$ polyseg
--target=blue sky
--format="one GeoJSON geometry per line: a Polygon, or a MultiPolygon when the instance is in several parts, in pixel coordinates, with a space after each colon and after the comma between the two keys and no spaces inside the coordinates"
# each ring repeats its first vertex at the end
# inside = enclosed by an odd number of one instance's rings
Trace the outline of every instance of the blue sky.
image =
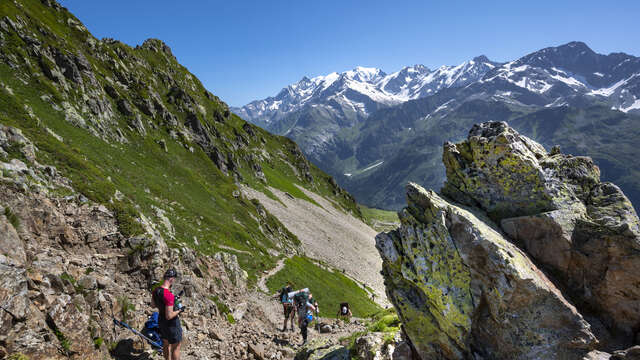
{"type": "Polygon", "coordinates": [[[574,40],[583,41],[599,53],[624,52],[640,56],[640,0],[591,1],[539,0],[481,1],[399,1],[299,0],[225,1],[113,0],[107,1],[61,0],[62,4],[76,15],[97,38],[112,37],[131,45],[141,44],[148,37],[160,38],[169,45],[180,62],[201,79],[207,88],[231,105],[237,106],[275,94],[283,87],[306,75],[310,77],[348,70],[360,65],[380,68],[389,73],[406,66],[420,63],[432,68],[460,63],[482,53],[495,61],[511,60],[544,47],[558,45],[574,40]]]}

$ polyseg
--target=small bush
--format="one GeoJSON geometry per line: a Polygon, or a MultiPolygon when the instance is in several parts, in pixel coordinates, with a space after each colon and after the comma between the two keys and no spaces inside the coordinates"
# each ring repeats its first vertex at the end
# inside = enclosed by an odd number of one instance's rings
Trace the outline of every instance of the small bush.
{"type": "Polygon", "coordinates": [[[70,283],[75,286],[76,282],[75,278],[69,274],[65,272],[60,275],[60,279],[64,281],[66,280],[67,281],[70,283]]]}
{"type": "Polygon", "coordinates": [[[21,353],[13,353],[7,357],[7,360],[29,360],[29,357],[21,353]]]}
{"type": "Polygon", "coordinates": [[[104,339],[102,337],[98,337],[94,339],[94,345],[96,349],[99,349],[103,344],[104,343],[104,339]]]}
{"type": "Polygon", "coordinates": [[[65,336],[62,332],[62,331],[55,327],[54,332],[54,333],[59,341],[61,346],[65,352],[66,353],[68,354],[70,350],[70,342],[65,336]]]}
{"type": "Polygon", "coordinates": [[[232,314],[228,313],[230,314],[227,314],[227,321],[231,324],[235,324],[236,321],[235,320],[232,314]]]}
{"type": "Polygon", "coordinates": [[[162,282],[157,282],[153,284],[150,289],[150,292],[154,292],[156,289],[162,285],[162,282]]]}
{"type": "Polygon", "coordinates": [[[130,302],[130,300],[125,296],[121,296],[123,297],[118,298],[118,302],[121,308],[121,312],[122,320],[126,322],[129,321],[130,317],[129,318],[130,312],[135,311],[135,305],[130,302]]]}
{"type": "Polygon", "coordinates": [[[230,314],[230,310],[228,306],[221,300],[220,300],[218,296],[214,295],[213,296],[209,296],[209,299],[215,303],[216,307],[220,312],[223,316],[224,315],[230,314]]]}
{"type": "Polygon", "coordinates": [[[15,213],[13,213],[9,207],[5,207],[4,212],[5,217],[6,217],[13,227],[17,230],[20,226],[20,220],[15,213]]]}
{"type": "Polygon", "coordinates": [[[143,234],[144,230],[141,224],[137,221],[138,213],[133,206],[119,202],[114,202],[116,203],[110,204],[110,208],[113,212],[117,222],[118,228],[123,235],[127,237],[131,237],[143,234]]]}
{"type": "Polygon", "coordinates": [[[27,160],[22,151],[24,144],[13,143],[5,147],[5,150],[9,156],[10,160],[11,159],[15,158],[26,162],[27,160]]]}

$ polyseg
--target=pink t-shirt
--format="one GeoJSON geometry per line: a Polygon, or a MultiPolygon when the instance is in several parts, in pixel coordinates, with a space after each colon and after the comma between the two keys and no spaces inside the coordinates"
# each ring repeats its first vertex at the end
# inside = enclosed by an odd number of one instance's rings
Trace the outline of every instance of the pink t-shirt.
{"type": "Polygon", "coordinates": [[[167,306],[174,306],[175,297],[173,293],[169,290],[165,288],[163,288],[164,292],[163,295],[164,305],[167,306]]]}

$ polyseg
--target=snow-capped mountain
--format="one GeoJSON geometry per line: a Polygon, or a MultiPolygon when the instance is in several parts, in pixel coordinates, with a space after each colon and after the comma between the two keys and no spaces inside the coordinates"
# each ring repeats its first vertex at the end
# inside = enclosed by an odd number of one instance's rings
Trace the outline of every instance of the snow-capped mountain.
{"type": "Polygon", "coordinates": [[[442,66],[433,72],[423,65],[409,66],[389,75],[377,68],[359,67],[349,71],[311,78],[305,77],[298,82],[285,87],[276,96],[252,102],[241,108],[233,108],[234,112],[248,120],[269,127],[291,113],[309,106],[320,106],[332,113],[342,113],[346,118],[353,113],[358,118],[363,118],[376,110],[432,94],[444,88],[464,86],[479,79],[486,73],[498,65],[484,56],[480,56],[456,66],[442,66]]]}
{"type": "Polygon", "coordinates": [[[441,147],[444,141],[464,137],[472,123],[490,120],[507,121],[545,145],[568,144],[568,150],[592,156],[602,168],[621,178],[610,178],[626,187],[625,193],[640,200],[640,182],[635,183],[640,166],[629,166],[635,159],[617,154],[622,149],[635,149],[640,127],[640,58],[623,53],[599,54],[580,41],[559,46],[546,48],[505,63],[493,62],[482,56],[455,66],[445,66],[432,70],[422,65],[409,66],[389,75],[376,68],[359,67],[350,71],[302,80],[283,89],[277,96],[253,102],[242,108],[233,109],[237,114],[274,132],[294,139],[314,163],[335,177],[339,183],[364,202],[372,206],[395,207],[404,204],[403,185],[408,181],[416,181],[437,189],[444,178],[444,172],[440,165],[441,147]],[[586,138],[598,139],[593,146],[584,147],[586,138]]]}
{"type": "MultiPolygon", "coordinates": [[[[403,185],[410,181],[419,182],[431,188],[438,189],[445,177],[444,170],[439,164],[443,142],[464,137],[472,124],[481,121],[507,121],[517,129],[547,146],[560,144],[565,151],[591,156],[602,169],[606,180],[621,184],[634,203],[640,202],[640,181],[636,180],[640,164],[634,156],[640,130],[640,58],[621,53],[605,55],[595,53],[584,43],[572,42],[561,46],[542,49],[515,60],[496,66],[479,79],[464,86],[442,91],[371,114],[354,135],[348,137],[348,152],[344,150],[346,141],[336,142],[334,148],[327,147],[325,155],[315,155],[319,164],[339,179],[339,183],[362,201],[374,206],[397,207],[404,203],[403,185]],[[354,156],[334,156],[342,153],[354,156]],[[370,170],[371,164],[381,164],[370,170]],[[341,177],[345,173],[357,175],[341,177]]],[[[342,139],[345,133],[337,133],[334,139],[342,139]]]]}
{"type": "Polygon", "coordinates": [[[640,58],[621,53],[615,53],[607,55],[597,54],[582,42],[572,42],[562,46],[546,48],[495,68],[472,86],[475,91],[488,91],[498,98],[507,98],[528,105],[542,105],[548,107],[555,107],[574,103],[603,102],[607,104],[613,109],[625,112],[632,111],[640,111],[640,58]]]}

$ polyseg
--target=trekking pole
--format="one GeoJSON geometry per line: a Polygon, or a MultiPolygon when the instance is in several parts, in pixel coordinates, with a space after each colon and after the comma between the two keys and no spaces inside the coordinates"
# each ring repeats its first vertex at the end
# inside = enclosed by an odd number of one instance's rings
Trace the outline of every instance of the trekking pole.
{"type": "MultiPolygon", "coordinates": [[[[129,330],[140,337],[145,340],[151,345],[157,343],[137,330],[131,327],[127,324],[123,322],[118,320],[114,317],[113,319],[114,325],[118,325],[125,328],[129,330]]],[[[157,351],[162,352],[162,350],[158,349],[154,349],[157,351]]]]}
{"type": "MultiPolygon", "coordinates": [[[[117,338],[116,331],[116,324],[114,321],[113,328],[113,337],[112,342],[113,340],[114,344],[117,338]]],[[[112,318],[115,319],[115,317],[113,311],[113,304],[111,304],[111,308],[112,318]]]]}

